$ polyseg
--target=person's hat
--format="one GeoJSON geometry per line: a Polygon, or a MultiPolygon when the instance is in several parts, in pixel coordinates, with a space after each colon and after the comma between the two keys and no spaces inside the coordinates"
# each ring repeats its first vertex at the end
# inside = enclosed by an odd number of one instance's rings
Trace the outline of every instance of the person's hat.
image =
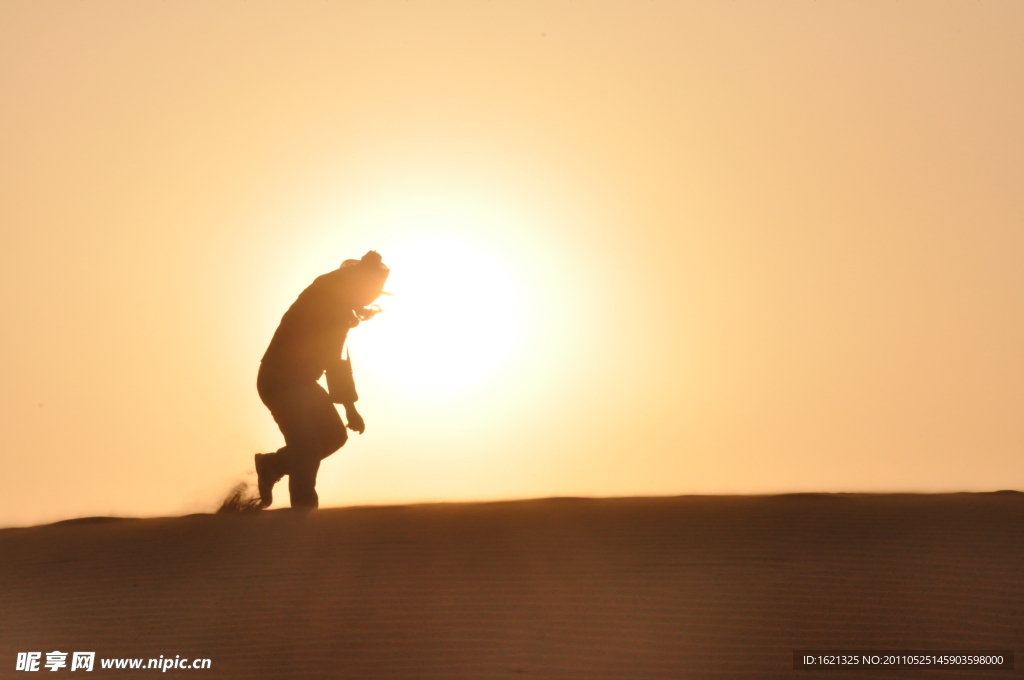
{"type": "Polygon", "coordinates": [[[358,272],[361,276],[365,276],[376,284],[380,295],[391,295],[383,291],[384,285],[389,275],[390,271],[388,267],[383,264],[382,257],[378,252],[371,250],[366,253],[360,260],[347,259],[341,264],[341,268],[346,269],[350,268],[358,272]]]}

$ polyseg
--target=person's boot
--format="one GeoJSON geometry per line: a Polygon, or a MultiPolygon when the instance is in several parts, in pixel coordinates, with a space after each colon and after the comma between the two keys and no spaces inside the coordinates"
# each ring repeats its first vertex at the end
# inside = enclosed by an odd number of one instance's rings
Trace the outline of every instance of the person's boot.
{"type": "Polygon", "coordinates": [[[265,508],[271,505],[273,501],[272,491],[274,486],[283,476],[283,474],[278,474],[273,464],[272,454],[267,454],[257,453],[255,456],[255,466],[258,479],[258,489],[261,501],[260,505],[265,508]]]}

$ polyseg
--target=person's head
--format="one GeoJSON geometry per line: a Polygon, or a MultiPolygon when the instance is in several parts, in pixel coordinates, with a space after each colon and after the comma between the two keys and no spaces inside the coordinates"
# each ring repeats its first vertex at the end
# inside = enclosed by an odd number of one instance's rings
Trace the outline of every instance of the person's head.
{"type": "Polygon", "coordinates": [[[348,272],[348,285],[355,313],[361,319],[371,318],[378,310],[368,308],[383,292],[384,286],[390,272],[389,268],[383,264],[381,255],[375,251],[369,251],[359,260],[345,260],[340,267],[348,272]]]}

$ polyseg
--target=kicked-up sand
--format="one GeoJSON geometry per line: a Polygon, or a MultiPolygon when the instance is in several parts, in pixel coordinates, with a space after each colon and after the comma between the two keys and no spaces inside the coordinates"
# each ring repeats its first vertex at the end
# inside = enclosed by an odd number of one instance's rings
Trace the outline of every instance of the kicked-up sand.
{"type": "Polygon", "coordinates": [[[157,519],[90,519],[0,531],[0,677],[16,677],[17,652],[83,651],[96,651],[94,677],[151,678],[162,671],[101,669],[102,658],[209,658],[209,670],[169,669],[167,675],[200,678],[567,678],[592,679],[849,677],[1010,678],[1019,670],[793,671],[794,649],[1016,649],[1024,647],[1024,493],[1001,492],[989,494],[905,495],[809,495],[541,500],[328,509],[305,514],[285,510],[157,519]]]}

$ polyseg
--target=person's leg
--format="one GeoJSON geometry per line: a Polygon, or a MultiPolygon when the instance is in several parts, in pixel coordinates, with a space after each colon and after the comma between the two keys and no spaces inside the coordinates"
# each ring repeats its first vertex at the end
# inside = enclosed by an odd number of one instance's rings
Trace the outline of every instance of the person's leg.
{"type": "Polygon", "coordinates": [[[289,476],[289,490],[291,507],[314,509],[318,507],[319,501],[315,486],[320,460],[314,456],[304,455],[295,458],[289,476]]]}
{"type": "MultiPolygon", "coordinates": [[[[257,391],[264,404],[270,411],[283,434],[293,429],[295,419],[289,406],[294,400],[289,398],[290,386],[294,381],[287,380],[272,370],[268,370],[266,364],[261,364],[257,380],[257,391]]],[[[274,485],[285,475],[289,473],[291,465],[291,455],[287,444],[277,451],[270,453],[257,453],[254,458],[259,492],[262,507],[267,507],[273,503],[272,493],[274,485]]]]}
{"type": "Polygon", "coordinates": [[[320,461],[330,455],[345,443],[347,436],[343,422],[330,398],[319,384],[311,381],[298,386],[290,395],[292,407],[287,430],[283,426],[287,450],[281,458],[287,469],[292,507],[318,508],[318,497],[315,488],[320,461]]]}

